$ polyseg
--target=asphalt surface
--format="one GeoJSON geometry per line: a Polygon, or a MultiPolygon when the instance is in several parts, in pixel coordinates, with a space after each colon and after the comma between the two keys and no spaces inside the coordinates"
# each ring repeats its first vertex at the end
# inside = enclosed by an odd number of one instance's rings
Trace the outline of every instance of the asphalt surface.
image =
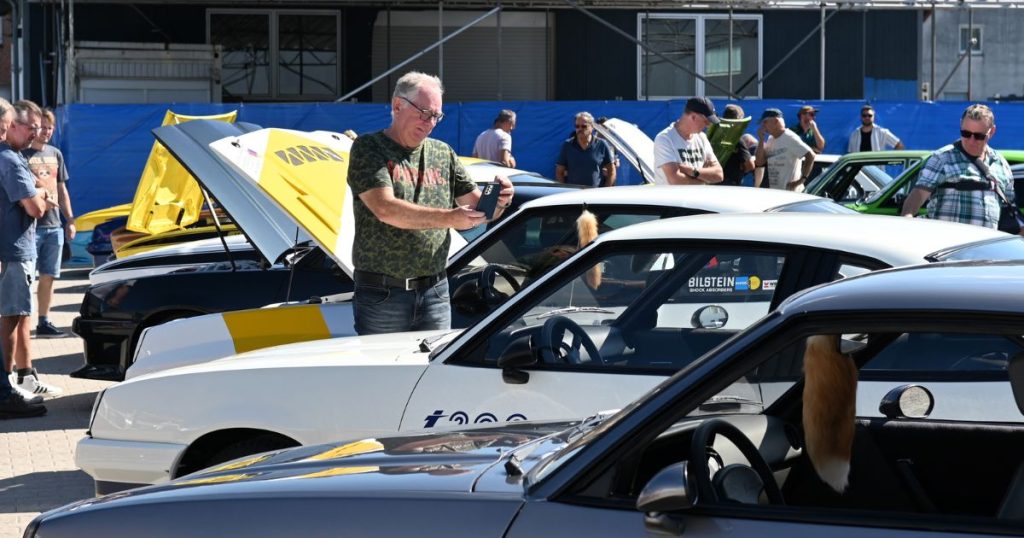
{"type": "Polygon", "coordinates": [[[74,447],[85,434],[92,405],[97,392],[112,383],[69,378],[68,374],[83,364],[83,344],[81,339],[70,334],[71,322],[78,312],[82,296],[88,285],[88,270],[65,270],[56,284],[50,319],[57,327],[68,332],[69,337],[58,339],[32,339],[33,364],[44,381],[64,389],[64,395],[44,402],[49,412],[43,417],[13,420],[0,420],[0,538],[19,538],[27,525],[38,513],[81,499],[93,496],[94,486],[91,478],[74,465],[74,447]]]}

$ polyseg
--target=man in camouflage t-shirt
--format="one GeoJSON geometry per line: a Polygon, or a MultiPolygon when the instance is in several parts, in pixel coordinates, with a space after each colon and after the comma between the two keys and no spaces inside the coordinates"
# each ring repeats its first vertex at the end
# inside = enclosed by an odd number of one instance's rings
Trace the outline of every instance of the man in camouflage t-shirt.
{"type": "MultiPolygon", "coordinates": [[[[469,229],[485,222],[485,215],[474,209],[481,195],[451,148],[443,142],[427,138],[442,117],[442,87],[438,78],[412,71],[398,80],[391,103],[392,124],[384,130],[357,138],[351,149],[348,182],[352,190],[355,227],[353,258],[355,286],[354,308],[355,328],[360,335],[405,331],[450,328],[450,308],[447,278],[444,272],[450,243],[449,229],[469,229]]],[[[495,219],[511,201],[514,187],[506,177],[496,177],[502,186],[495,219]]]]}

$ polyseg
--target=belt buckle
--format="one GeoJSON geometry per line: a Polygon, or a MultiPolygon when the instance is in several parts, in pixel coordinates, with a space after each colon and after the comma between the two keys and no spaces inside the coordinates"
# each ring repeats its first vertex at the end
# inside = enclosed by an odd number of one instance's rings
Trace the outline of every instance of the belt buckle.
{"type": "Polygon", "coordinates": [[[404,287],[405,291],[413,291],[415,288],[412,287],[412,282],[418,279],[416,278],[406,278],[404,287]]]}

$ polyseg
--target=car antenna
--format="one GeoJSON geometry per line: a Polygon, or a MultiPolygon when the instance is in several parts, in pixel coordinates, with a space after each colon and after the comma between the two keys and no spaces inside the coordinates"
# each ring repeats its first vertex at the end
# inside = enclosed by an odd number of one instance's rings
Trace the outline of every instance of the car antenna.
{"type": "MultiPolygon", "coordinates": [[[[290,301],[290,296],[294,277],[295,269],[295,263],[289,263],[289,275],[288,284],[286,289],[285,302],[290,301]]],[[[299,228],[296,227],[294,244],[293,245],[293,251],[298,245],[299,228]]]]}
{"type": "Polygon", "coordinates": [[[226,238],[217,214],[217,208],[215,207],[209,194],[205,188],[201,186],[200,189],[204,197],[206,204],[210,209],[216,230],[226,253],[232,272],[237,271],[237,267],[232,255],[232,253],[226,242],[226,238]]]}

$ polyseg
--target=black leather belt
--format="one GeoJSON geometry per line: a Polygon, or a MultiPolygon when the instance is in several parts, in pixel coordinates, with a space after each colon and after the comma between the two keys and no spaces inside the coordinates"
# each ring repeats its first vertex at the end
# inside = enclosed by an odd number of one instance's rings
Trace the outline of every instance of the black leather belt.
{"type": "Polygon", "coordinates": [[[965,181],[953,182],[945,182],[938,185],[938,188],[943,188],[954,189],[960,191],[986,191],[993,190],[991,184],[987,182],[966,180],[965,181]]]}
{"type": "Polygon", "coordinates": [[[353,275],[356,283],[363,285],[404,289],[408,291],[423,289],[434,285],[442,279],[446,278],[445,272],[441,272],[435,275],[426,276],[402,279],[392,277],[386,274],[355,270],[353,275]]]}

